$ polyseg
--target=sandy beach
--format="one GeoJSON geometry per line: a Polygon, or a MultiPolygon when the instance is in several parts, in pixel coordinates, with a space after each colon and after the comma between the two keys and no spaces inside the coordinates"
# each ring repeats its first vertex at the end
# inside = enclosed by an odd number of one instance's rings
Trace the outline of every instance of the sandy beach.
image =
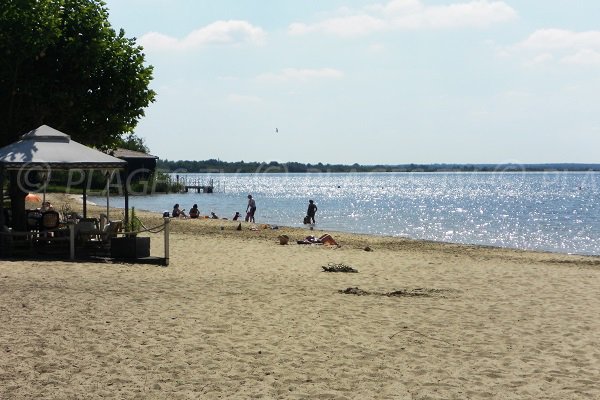
{"type": "MultiPolygon", "coordinates": [[[[112,263],[17,261],[0,261],[0,399],[250,399],[600,399],[600,258],[458,245],[330,232],[341,246],[299,245],[294,241],[324,232],[290,228],[250,230],[250,223],[237,232],[235,222],[216,220],[174,220],[171,224],[171,250],[169,267],[112,263]],[[322,267],[331,264],[351,265],[358,273],[324,272],[322,267]],[[278,235],[289,235],[290,245],[279,245],[278,235]]],[[[163,234],[150,234],[152,255],[163,255],[163,234]]],[[[162,221],[159,215],[138,212],[147,227],[162,221]]]]}

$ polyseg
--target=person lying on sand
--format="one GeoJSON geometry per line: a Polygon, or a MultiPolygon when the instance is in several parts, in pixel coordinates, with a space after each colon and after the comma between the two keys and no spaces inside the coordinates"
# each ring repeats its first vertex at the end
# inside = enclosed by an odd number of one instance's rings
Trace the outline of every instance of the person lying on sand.
{"type": "Polygon", "coordinates": [[[325,234],[316,239],[314,236],[308,236],[303,240],[297,241],[298,244],[322,244],[335,246],[339,246],[339,244],[334,240],[332,236],[328,234],[325,234]]]}

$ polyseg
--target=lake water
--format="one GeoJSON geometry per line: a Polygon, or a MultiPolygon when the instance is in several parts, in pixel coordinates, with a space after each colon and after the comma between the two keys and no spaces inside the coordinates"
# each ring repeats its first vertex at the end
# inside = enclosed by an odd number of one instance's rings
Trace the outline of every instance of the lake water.
{"type": "MultiPolygon", "coordinates": [[[[247,194],[251,193],[257,201],[256,222],[290,226],[302,226],[309,199],[313,199],[319,207],[316,218],[318,230],[341,231],[434,240],[439,241],[569,253],[600,255],[600,173],[583,173],[546,172],[541,173],[368,173],[246,174],[180,174],[180,176],[195,177],[205,182],[212,178],[215,182],[215,194],[187,193],[130,197],[130,207],[157,212],[170,211],[176,202],[188,211],[196,202],[204,215],[214,211],[220,217],[230,218],[238,211],[245,215],[247,194]]],[[[123,207],[123,198],[111,197],[111,205],[123,207]]],[[[104,205],[106,201],[103,197],[90,197],[90,201],[104,205]]]]}

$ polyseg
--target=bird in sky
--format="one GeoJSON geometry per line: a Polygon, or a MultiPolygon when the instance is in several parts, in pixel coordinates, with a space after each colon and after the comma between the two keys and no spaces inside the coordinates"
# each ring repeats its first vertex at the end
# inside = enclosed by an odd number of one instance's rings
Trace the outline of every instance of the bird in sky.
{"type": "Polygon", "coordinates": [[[278,128],[277,129],[276,127],[275,132],[278,133],[278,128]]]}

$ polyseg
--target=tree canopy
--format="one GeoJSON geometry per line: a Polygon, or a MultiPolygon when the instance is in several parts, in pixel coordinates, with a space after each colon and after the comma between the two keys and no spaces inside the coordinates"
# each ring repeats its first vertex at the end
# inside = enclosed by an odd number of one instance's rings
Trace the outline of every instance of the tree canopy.
{"type": "Polygon", "coordinates": [[[0,147],[19,139],[19,135],[45,124],[71,135],[74,140],[100,148],[110,148],[130,136],[138,121],[144,114],[144,108],[154,101],[155,93],[148,87],[152,77],[152,67],[144,65],[145,57],[140,46],[136,45],[135,38],[126,38],[123,30],[116,32],[108,21],[108,10],[102,0],[3,0],[0,9],[0,147]]]}
{"type": "Polygon", "coordinates": [[[145,153],[150,153],[150,150],[146,144],[145,139],[138,136],[132,134],[120,139],[116,143],[116,147],[129,150],[137,151],[145,153]]]}

